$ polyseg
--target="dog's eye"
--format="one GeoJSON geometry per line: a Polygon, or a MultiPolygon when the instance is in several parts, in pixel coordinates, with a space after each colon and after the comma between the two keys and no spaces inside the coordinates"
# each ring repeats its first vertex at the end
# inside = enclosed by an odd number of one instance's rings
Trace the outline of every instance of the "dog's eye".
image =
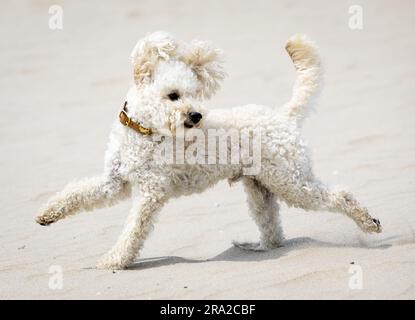
{"type": "Polygon", "coordinates": [[[180,97],[180,95],[176,92],[172,92],[168,94],[168,97],[171,101],[175,101],[179,99],[180,97]]]}

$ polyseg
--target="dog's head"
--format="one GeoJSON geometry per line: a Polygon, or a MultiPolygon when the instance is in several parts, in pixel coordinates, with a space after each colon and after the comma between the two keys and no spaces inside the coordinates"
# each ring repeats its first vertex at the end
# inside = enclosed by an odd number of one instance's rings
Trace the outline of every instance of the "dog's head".
{"type": "Polygon", "coordinates": [[[134,85],[127,96],[128,104],[133,116],[145,126],[158,130],[168,130],[174,133],[177,129],[201,126],[203,115],[200,104],[201,100],[209,98],[218,90],[225,75],[222,68],[221,53],[218,49],[214,49],[206,42],[195,40],[188,44],[179,43],[169,34],[165,32],[155,32],[138,41],[131,54],[134,73],[134,85]]]}

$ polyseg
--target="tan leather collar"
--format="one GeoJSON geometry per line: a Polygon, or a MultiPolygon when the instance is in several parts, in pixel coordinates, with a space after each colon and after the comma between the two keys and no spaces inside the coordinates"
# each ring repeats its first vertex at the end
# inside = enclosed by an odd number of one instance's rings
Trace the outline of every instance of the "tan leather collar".
{"type": "Polygon", "coordinates": [[[126,101],[119,115],[119,119],[122,124],[127,127],[131,128],[137,132],[144,135],[151,135],[153,132],[151,128],[147,128],[143,127],[140,123],[133,121],[127,114],[127,101],[126,101]]]}

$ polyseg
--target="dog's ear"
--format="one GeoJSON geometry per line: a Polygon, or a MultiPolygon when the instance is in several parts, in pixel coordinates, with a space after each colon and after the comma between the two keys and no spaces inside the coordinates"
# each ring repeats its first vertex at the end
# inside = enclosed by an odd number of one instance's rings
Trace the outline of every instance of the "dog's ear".
{"type": "Polygon", "coordinates": [[[177,44],[173,37],[168,33],[163,31],[160,31],[149,34],[138,42],[131,53],[131,57],[134,70],[134,81],[139,86],[149,82],[159,59],[168,60],[176,54],[177,44]]]}
{"type": "Polygon", "coordinates": [[[223,70],[223,62],[221,50],[213,48],[208,42],[197,40],[193,40],[181,58],[183,62],[190,66],[193,71],[202,85],[198,95],[202,98],[210,98],[220,87],[221,81],[225,78],[226,74],[223,70]]]}

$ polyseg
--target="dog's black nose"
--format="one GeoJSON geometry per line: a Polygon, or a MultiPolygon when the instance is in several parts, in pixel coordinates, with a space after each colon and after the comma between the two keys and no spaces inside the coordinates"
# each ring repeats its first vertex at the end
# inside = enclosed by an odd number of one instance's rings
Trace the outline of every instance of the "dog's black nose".
{"type": "Polygon", "coordinates": [[[197,124],[202,118],[202,114],[198,112],[189,112],[188,116],[191,121],[195,124],[197,124]]]}

